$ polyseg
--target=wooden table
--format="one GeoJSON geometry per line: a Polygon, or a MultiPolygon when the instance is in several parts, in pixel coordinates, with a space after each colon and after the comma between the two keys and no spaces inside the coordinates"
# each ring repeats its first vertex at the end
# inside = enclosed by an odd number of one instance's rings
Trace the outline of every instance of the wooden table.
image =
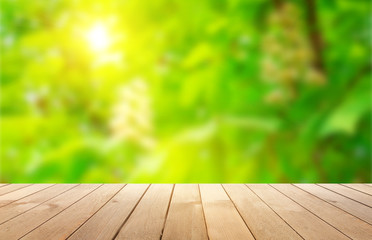
{"type": "Polygon", "coordinates": [[[182,239],[230,239],[234,240],[247,239],[372,239],[372,184],[221,184],[92,184],[0,184],[0,239],[8,240],[15,239],[105,239],[167,239],[171,240],[182,239]]]}

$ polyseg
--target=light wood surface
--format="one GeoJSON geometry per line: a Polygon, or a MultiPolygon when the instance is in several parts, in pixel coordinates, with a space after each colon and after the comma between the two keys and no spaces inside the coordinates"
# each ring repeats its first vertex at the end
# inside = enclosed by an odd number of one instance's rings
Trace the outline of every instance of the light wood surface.
{"type": "Polygon", "coordinates": [[[132,184],[125,187],[110,200],[104,207],[85,223],[69,238],[70,240],[75,239],[75,240],[84,239],[112,239],[120,229],[122,225],[127,219],[136,205],[139,201],[147,189],[149,184],[132,184]]]}
{"type": "Polygon", "coordinates": [[[250,228],[255,238],[262,239],[301,239],[300,235],[297,233],[275,212],[253,192],[243,184],[224,184],[223,186],[238,210],[244,220],[250,228]],[[268,228],[271,231],[267,231],[268,228]]]}
{"type": "Polygon", "coordinates": [[[32,185],[16,190],[4,195],[0,196],[0,207],[6,206],[7,205],[15,201],[23,198],[35,193],[44,189],[52,186],[52,184],[35,184],[37,185],[32,185]]]}
{"type": "Polygon", "coordinates": [[[372,187],[367,185],[368,184],[341,184],[348,187],[359,191],[367,194],[372,195],[372,187]]]}
{"type": "Polygon", "coordinates": [[[355,191],[352,189],[342,185],[328,184],[320,184],[320,186],[321,186],[337,193],[366,205],[367,206],[372,207],[372,196],[369,195],[358,191],[355,191]]]}
{"type": "Polygon", "coordinates": [[[211,184],[201,184],[200,189],[208,233],[209,237],[212,239],[254,239],[251,233],[246,224],[233,204],[224,190],[221,185],[211,184]]]}
{"type": "Polygon", "coordinates": [[[353,239],[372,239],[372,230],[371,226],[367,223],[340,209],[306,192],[302,191],[298,191],[298,188],[292,185],[284,184],[275,184],[274,187],[289,198],[308,210],[326,222],[342,232],[349,237],[353,239]]]}
{"type": "Polygon", "coordinates": [[[346,236],[304,208],[291,199],[287,197],[271,186],[270,185],[254,184],[249,184],[248,187],[253,191],[274,210],[277,214],[303,237],[306,239],[335,239],[333,240],[342,239],[348,239],[346,236]]]}
{"type": "MultiPolygon", "coordinates": [[[[80,185],[62,194],[57,197],[50,200],[10,220],[5,222],[0,225],[0,236],[5,239],[18,239],[31,232],[46,222],[50,219],[54,217],[73,204],[100,186],[92,183],[92,185],[80,185]]],[[[1,207],[0,210],[1,213],[1,207]]]]}
{"type": "Polygon", "coordinates": [[[162,184],[0,184],[0,240],[28,239],[67,239],[71,240],[126,239],[186,240],[253,239],[372,239],[372,194],[370,184],[162,184]]]}
{"type": "Polygon", "coordinates": [[[4,207],[0,208],[0,224],[1,224],[21,214],[25,213],[29,210],[43,203],[78,185],[76,184],[58,184],[46,189],[45,189],[37,194],[33,194],[27,197],[18,200],[4,207]]]}
{"type": "Polygon", "coordinates": [[[31,185],[32,184],[8,184],[10,185],[5,185],[0,188],[0,196],[17,190],[31,185]]]}
{"type": "Polygon", "coordinates": [[[71,206],[67,208],[59,214],[46,222],[22,238],[21,239],[29,240],[36,239],[66,239],[70,235],[82,224],[86,221],[94,214],[108,201],[124,186],[117,184],[111,185],[104,185],[99,187],[86,196],[82,199],[71,206]]]}
{"type": "Polygon", "coordinates": [[[161,184],[159,185],[151,185],[147,191],[145,195],[139,203],[126,223],[125,223],[115,239],[144,239],[142,240],[151,239],[160,239],[167,215],[167,212],[172,192],[174,186],[170,184],[161,184]]]}
{"type": "Polygon", "coordinates": [[[369,207],[355,200],[346,197],[338,193],[329,190],[320,186],[312,184],[296,184],[296,186],[308,192],[329,203],[365,221],[370,224],[372,224],[372,208],[369,207]]]}
{"type": "Polygon", "coordinates": [[[184,240],[207,240],[208,238],[204,218],[199,189],[197,184],[177,184],[174,189],[173,195],[167,219],[164,230],[163,240],[181,239],[184,240]]]}

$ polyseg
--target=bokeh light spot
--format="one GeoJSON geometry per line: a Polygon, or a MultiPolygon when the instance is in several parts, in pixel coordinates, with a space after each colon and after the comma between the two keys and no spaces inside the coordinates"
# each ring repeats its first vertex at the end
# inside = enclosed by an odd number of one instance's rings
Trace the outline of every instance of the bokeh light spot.
{"type": "Polygon", "coordinates": [[[88,41],[92,50],[97,51],[101,51],[105,50],[109,47],[110,43],[110,39],[107,30],[103,24],[99,23],[97,24],[96,24],[88,31],[87,38],[88,41]]]}

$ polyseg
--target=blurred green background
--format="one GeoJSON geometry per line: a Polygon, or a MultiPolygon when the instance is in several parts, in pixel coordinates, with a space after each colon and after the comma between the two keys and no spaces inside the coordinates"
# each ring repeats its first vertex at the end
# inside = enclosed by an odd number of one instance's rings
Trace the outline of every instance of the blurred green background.
{"type": "Polygon", "coordinates": [[[371,1],[333,0],[320,1],[310,0],[287,1],[275,0],[125,0],[92,1],[88,0],[1,0],[1,149],[0,182],[256,182],[371,182],[371,1]]]}

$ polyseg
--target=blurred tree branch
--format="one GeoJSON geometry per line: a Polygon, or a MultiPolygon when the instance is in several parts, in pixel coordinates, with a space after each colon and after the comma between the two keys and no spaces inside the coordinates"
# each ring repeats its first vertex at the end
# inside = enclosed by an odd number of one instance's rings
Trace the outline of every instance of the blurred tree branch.
{"type": "Polygon", "coordinates": [[[323,40],[320,29],[319,28],[318,18],[315,1],[313,0],[305,0],[305,4],[307,9],[307,19],[306,17],[309,33],[310,41],[314,54],[314,64],[317,69],[323,72],[325,72],[323,59],[322,56],[323,44],[323,40]]]}
{"type": "Polygon", "coordinates": [[[273,0],[273,2],[275,6],[277,9],[281,8],[283,4],[283,0],[273,0]]]}

